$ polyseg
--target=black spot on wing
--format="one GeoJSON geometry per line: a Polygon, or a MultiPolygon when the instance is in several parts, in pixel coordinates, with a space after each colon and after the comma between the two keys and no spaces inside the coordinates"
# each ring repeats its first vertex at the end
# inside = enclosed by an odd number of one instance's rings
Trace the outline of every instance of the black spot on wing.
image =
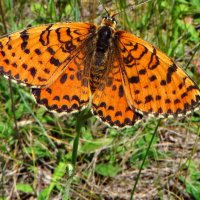
{"type": "Polygon", "coordinates": [[[35,76],[37,72],[37,70],[33,67],[29,69],[30,73],[32,76],[32,77],[36,77],[35,76]]]}
{"type": "MultiPolygon", "coordinates": [[[[123,57],[123,60],[124,64],[128,65],[129,64],[134,60],[133,56],[130,54],[129,53],[127,57],[123,57]]],[[[133,67],[131,64],[130,67],[133,67]]]]}
{"type": "Polygon", "coordinates": [[[168,82],[166,83],[170,83],[172,78],[173,73],[177,71],[177,66],[174,64],[172,65],[168,68],[166,81],[168,82]]]}
{"type": "Polygon", "coordinates": [[[161,96],[160,95],[156,95],[156,100],[161,100],[161,96]]]}
{"type": "Polygon", "coordinates": [[[74,46],[71,40],[67,41],[65,45],[66,51],[70,53],[76,49],[76,48],[75,44],[74,46]]]}
{"type": "Polygon", "coordinates": [[[39,99],[40,99],[41,91],[40,89],[33,88],[32,90],[32,94],[35,96],[36,100],[39,99]]]}
{"type": "Polygon", "coordinates": [[[74,75],[72,73],[70,76],[71,81],[72,80],[74,80],[74,75]]]}
{"type": "Polygon", "coordinates": [[[98,107],[101,107],[106,108],[106,103],[105,102],[101,102],[98,107]]]}
{"type": "Polygon", "coordinates": [[[40,82],[46,82],[47,80],[47,79],[39,76],[38,79],[40,82]]]}
{"type": "Polygon", "coordinates": [[[154,75],[153,75],[148,79],[151,81],[153,81],[157,79],[158,78],[154,75]]]}
{"type": "Polygon", "coordinates": [[[175,99],[174,102],[174,104],[176,104],[180,103],[180,100],[179,99],[175,99]]]}
{"type": "Polygon", "coordinates": [[[22,66],[22,68],[26,70],[28,66],[27,64],[23,63],[22,66]]]}
{"type": "Polygon", "coordinates": [[[165,85],[167,84],[166,81],[167,80],[161,80],[160,85],[164,86],[165,85]]]}
{"type": "Polygon", "coordinates": [[[121,111],[117,111],[115,114],[115,117],[120,116],[122,116],[122,112],[121,111]]]}
{"type": "Polygon", "coordinates": [[[72,96],[72,100],[74,100],[78,102],[79,103],[80,103],[80,99],[77,95],[73,95],[75,96],[72,96]]]}
{"type": "Polygon", "coordinates": [[[48,88],[46,88],[46,91],[50,94],[52,94],[52,89],[48,88]]]}
{"type": "Polygon", "coordinates": [[[4,59],[4,61],[8,66],[10,62],[9,59],[4,59]]]}
{"type": "Polygon", "coordinates": [[[40,49],[37,48],[34,50],[37,55],[41,55],[41,53],[42,53],[40,49]]]}
{"type": "Polygon", "coordinates": [[[15,68],[17,68],[17,64],[15,63],[16,62],[12,63],[12,66],[15,68]]]}
{"type": "Polygon", "coordinates": [[[49,74],[50,72],[51,71],[47,68],[45,68],[44,71],[46,74],[49,74]]]}
{"type": "Polygon", "coordinates": [[[28,49],[24,49],[24,52],[27,54],[31,53],[30,52],[30,50],[28,49]]]}
{"type": "Polygon", "coordinates": [[[108,109],[109,110],[114,110],[114,107],[113,106],[109,106],[108,109]]]}
{"type": "Polygon", "coordinates": [[[40,39],[39,40],[43,46],[47,46],[49,43],[50,29],[51,28],[53,24],[49,24],[51,25],[47,26],[47,28],[43,31],[42,32],[40,35],[40,39]]]}
{"type": "Polygon", "coordinates": [[[171,102],[171,100],[169,98],[165,100],[166,105],[167,104],[170,104],[171,102]]]}
{"type": "Polygon", "coordinates": [[[60,83],[63,84],[66,82],[67,78],[67,74],[66,73],[62,75],[60,79],[60,83]]]}
{"type": "Polygon", "coordinates": [[[153,52],[152,52],[150,60],[148,64],[148,69],[154,70],[153,69],[157,68],[157,67],[160,63],[158,58],[156,54],[158,53],[156,53],[156,49],[157,48],[153,47],[153,52]],[[155,58],[156,61],[153,63],[153,62],[155,58]]]}
{"type": "Polygon", "coordinates": [[[122,84],[121,86],[120,84],[118,93],[119,97],[123,97],[124,95],[124,90],[122,84]]]}
{"type": "Polygon", "coordinates": [[[187,96],[187,93],[185,91],[183,94],[182,92],[181,98],[183,98],[187,96]]]}
{"type": "Polygon", "coordinates": [[[133,76],[129,78],[129,82],[132,83],[138,83],[140,81],[139,76],[133,76]]]}
{"type": "Polygon", "coordinates": [[[145,97],[145,103],[148,103],[152,101],[153,99],[152,95],[149,95],[145,97]]]}
{"type": "Polygon", "coordinates": [[[47,50],[51,55],[54,55],[56,53],[52,47],[48,47],[47,50]]]}
{"type": "Polygon", "coordinates": [[[27,49],[26,48],[28,44],[29,36],[27,32],[27,30],[23,30],[25,31],[20,32],[20,38],[22,39],[21,48],[23,51],[27,49]]]}
{"type": "Polygon", "coordinates": [[[59,67],[62,63],[59,61],[60,60],[53,57],[51,57],[50,62],[52,64],[57,67],[59,67]]]}
{"type": "Polygon", "coordinates": [[[142,75],[146,74],[146,69],[142,69],[137,72],[142,75]]]}
{"type": "Polygon", "coordinates": [[[69,95],[64,95],[63,98],[64,99],[68,101],[70,100],[69,95]]]}
{"type": "Polygon", "coordinates": [[[60,97],[58,96],[54,96],[53,100],[58,101],[60,101],[60,97]]]}
{"type": "Polygon", "coordinates": [[[1,54],[4,58],[5,56],[5,52],[4,51],[0,51],[1,54]]]}
{"type": "Polygon", "coordinates": [[[140,92],[141,91],[137,89],[133,92],[136,94],[139,94],[140,92]]]}
{"type": "Polygon", "coordinates": [[[18,80],[20,78],[19,74],[17,74],[13,77],[18,80]]]}

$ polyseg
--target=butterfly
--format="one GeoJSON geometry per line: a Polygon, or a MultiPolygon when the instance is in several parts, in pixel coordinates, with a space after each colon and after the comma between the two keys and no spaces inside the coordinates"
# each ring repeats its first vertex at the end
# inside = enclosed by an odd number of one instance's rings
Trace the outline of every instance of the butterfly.
{"type": "Polygon", "coordinates": [[[9,78],[13,79],[17,82],[30,86],[37,102],[45,106],[50,110],[69,113],[74,111],[78,111],[89,104],[90,104],[92,112],[104,122],[112,126],[120,127],[131,126],[144,115],[173,116],[180,116],[188,113],[192,110],[197,109],[200,103],[200,90],[193,80],[178,66],[162,52],[149,43],[132,34],[125,31],[116,29],[116,20],[114,15],[106,15],[99,26],[90,23],[80,22],[74,22],[58,23],[26,28],[26,29],[0,38],[0,73],[9,78]]]}

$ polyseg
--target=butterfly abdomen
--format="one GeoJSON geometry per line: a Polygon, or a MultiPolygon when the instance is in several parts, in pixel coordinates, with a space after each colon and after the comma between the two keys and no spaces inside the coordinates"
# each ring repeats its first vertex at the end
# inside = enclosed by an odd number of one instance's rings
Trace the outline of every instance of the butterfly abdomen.
{"type": "Polygon", "coordinates": [[[108,54],[110,43],[110,41],[112,37],[112,29],[108,26],[102,26],[98,29],[97,33],[96,44],[94,53],[92,61],[91,72],[90,71],[91,79],[90,83],[91,91],[93,92],[95,91],[98,86],[99,88],[99,84],[101,84],[101,80],[104,76],[108,69],[107,68],[106,62],[108,54]]]}

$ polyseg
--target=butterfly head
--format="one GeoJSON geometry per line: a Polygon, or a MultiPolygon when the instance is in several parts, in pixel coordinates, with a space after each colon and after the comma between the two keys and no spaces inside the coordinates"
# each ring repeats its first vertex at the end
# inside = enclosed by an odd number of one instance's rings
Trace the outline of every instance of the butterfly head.
{"type": "Polygon", "coordinates": [[[107,16],[103,17],[101,24],[101,25],[105,26],[109,26],[114,29],[116,28],[117,22],[114,16],[115,16],[115,14],[111,15],[108,14],[107,16]]]}

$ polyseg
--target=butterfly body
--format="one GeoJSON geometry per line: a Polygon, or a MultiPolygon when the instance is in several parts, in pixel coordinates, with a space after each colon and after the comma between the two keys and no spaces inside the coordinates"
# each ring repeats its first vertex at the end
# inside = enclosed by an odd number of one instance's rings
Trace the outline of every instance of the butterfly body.
{"type": "Polygon", "coordinates": [[[200,102],[200,91],[197,85],[187,74],[162,52],[149,43],[123,30],[116,30],[116,21],[113,16],[106,16],[99,27],[89,23],[81,23],[76,22],[70,23],[60,23],[29,28],[0,38],[0,73],[19,82],[32,87],[32,92],[35,97],[37,102],[45,106],[50,110],[55,110],[59,112],[68,112],[77,111],[86,106],[91,100],[91,110],[103,121],[112,126],[123,127],[127,125],[133,125],[137,119],[141,119],[141,114],[147,115],[178,116],[183,115],[199,107],[200,102]]]}
{"type": "Polygon", "coordinates": [[[101,80],[105,78],[110,70],[111,65],[108,65],[108,61],[111,56],[113,48],[113,45],[117,45],[115,43],[115,32],[113,26],[113,24],[110,18],[104,18],[101,25],[97,28],[96,32],[92,35],[93,41],[89,40],[90,44],[92,45],[87,45],[92,47],[91,54],[92,54],[91,59],[89,66],[90,80],[90,89],[93,94],[98,87],[103,87],[99,84],[103,84],[101,80]]]}

